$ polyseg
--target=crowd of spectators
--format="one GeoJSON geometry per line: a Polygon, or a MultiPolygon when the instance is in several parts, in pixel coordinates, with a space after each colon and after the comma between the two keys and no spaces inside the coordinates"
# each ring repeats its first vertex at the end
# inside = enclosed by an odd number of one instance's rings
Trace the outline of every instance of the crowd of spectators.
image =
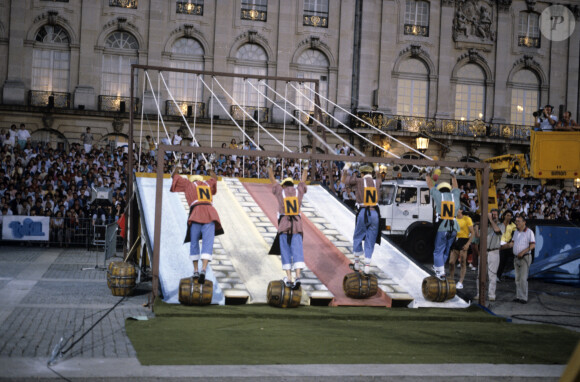
{"type": "MultiPolygon", "coordinates": [[[[15,125],[0,134],[0,226],[4,215],[46,216],[51,218],[51,242],[66,245],[73,243],[76,236],[90,234],[91,227],[117,221],[125,209],[127,184],[126,172],[128,155],[125,148],[108,145],[94,147],[89,127],[78,142],[70,144],[68,148],[56,148],[47,143],[31,141],[31,136],[23,123],[18,131],[15,125]],[[91,203],[92,190],[104,186],[112,191],[112,203],[91,203]]],[[[522,214],[528,218],[544,219],[577,220],[580,213],[580,191],[572,192],[543,186],[525,187],[517,191],[508,186],[497,191],[500,211],[511,209],[517,216],[522,214]]],[[[268,178],[267,168],[271,163],[269,158],[261,156],[250,140],[239,144],[233,138],[229,144],[223,142],[222,147],[249,150],[249,154],[242,157],[234,155],[209,155],[167,152],[164,172],[169,173],[178,161],[193,174],[207,175],[206,161],[210,161],[217,175],[228,177],[268,178]]],[[[289,177],[299,180],[303,166],[309,166],[309,180],[325,185],[348,205],[354,206],[355,192],[342,184],[340,175],[345,163],[341,161],[308,163],[303,161],[289,159],[277,159],[274,164],[274,175],[279,180],[289,177]]],[[[134,171],[156,172],[156,144],[151,137],[147,137],[140,149],[135,151],[134,171]]],[[[468,183],[462,186],[462,202],[473,214],[477,209],[477,191],[468,183]]],[[[334,154],[353,155],[347,146],[336,145],[334,154]]]]}

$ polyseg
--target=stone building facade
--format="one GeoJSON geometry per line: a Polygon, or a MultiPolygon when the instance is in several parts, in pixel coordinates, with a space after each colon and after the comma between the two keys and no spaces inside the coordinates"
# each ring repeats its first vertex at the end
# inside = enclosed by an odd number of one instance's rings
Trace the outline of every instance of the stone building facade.
{"type": "MultiPolygon", "coordinates": [[[[549,35],[543,33],[543,17],[553,2],[529,0],[295,0],[99,0],[82,2],[62,0],[0,0],[0,127],[6,129],[13,123],[25,122],[35,138],[65,144],[78,141],[86,126],[90,126],[97,140],[125,142],[129,127],[130,64],[266,76],[319,79],[322,106],[337,120],[328,117],[324,120],[338,133],[369,154],[384,155],[379,146],[404,156],[409,150],[373,129],[379,129],[414,147],[414,137],[422,132],[441,144],[431,144],[426,153],[450,159],[479,159],[503,153],[526,151],[533,112],[548,102],[555,106],[555,114],[568,109],[576,117],[579,111],[580,11],[576,0],[561,0],[549,35]],[[360,136],[377,143],[375,147],[360,136]]],[[[270,100],[251,90],[241,77],[216,77],[224,92],[205,75],[206,88],[195,75],[165,72],[163,79],[152,69],[148,80],[140,70],[135,77],[136,116],[154,136],[157,132],[157,101],[169,133],[186,126],[177,109],[182,109],[190,125],[195,121],[198,140],[204,145],[217,145],[243,136],[228,114],[242,115],[228,94],[257,114],[271,132],[280,138],[284,130],[293,149],[313,143],[291,116],[299,106],[312,111],[312,94],[304,84],[270,80],[266,86],[253,82],[270,100]],[[225,103],[228,113],[217,107],[216,98],[225,103]],[[170,92],[161,85],[167,80],[170,92]],[[170,101],[172,96],[179,102],[177,106],[170,101]]],[[[276,142],[263,134],[262,145],[273,150],[276,142]]],[[[330,134],[328,140],[333,147],[337,140],[330,134]]]]}

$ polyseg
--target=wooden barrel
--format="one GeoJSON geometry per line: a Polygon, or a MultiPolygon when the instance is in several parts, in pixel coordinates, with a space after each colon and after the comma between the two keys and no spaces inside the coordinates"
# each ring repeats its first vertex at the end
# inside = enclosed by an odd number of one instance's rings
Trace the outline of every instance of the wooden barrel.
{"type": "Polygon", "coordinates": [[[441,280],[433,276],[431,276],[424,279],[422,283],[422,293],[425,299],[429,301],[438,302],[442,302],[451,299],[455,296],[456,292],[456,285],[454,280],[447,279],[441,280]]]}
{"type": "Polygon", "coordinates": [[[114,296],[126,296],[131,295],[136,285],[136,270],[134,265],[124,262],[111,262],[108,267],[107,274],[107,284],[114,296]]]}
{"type": "Polygon", "coordinates": [[[343,289],[346,295],[351,298],[361,299],[368,298],[377,294],[378,290],[378,281],[376,276],[371,274],[365,274],[361,272],[353,272],[346,275],[343,280],[343,289]]]}
{"type": "Polygon", "coordinates": [[[195,279],[192,277],[180,279],[179,292],[179,300],[181,304],[186,305],[198,305],[198,306],[211,304],[213,293],[213,282],[210,280],[205,280],[204,284],[199,284],[197,278],[195,279]]]}
{"type": "Polygon", "coordinates": [[[290,287],[286,286],[283,280],[274,280],[269,283],[267,291],[267,298],[268,304],[275,307],[288,308],[294,308],[299,306],[301,301],[302,293],[302,288],[294,289],[290,287]]]}

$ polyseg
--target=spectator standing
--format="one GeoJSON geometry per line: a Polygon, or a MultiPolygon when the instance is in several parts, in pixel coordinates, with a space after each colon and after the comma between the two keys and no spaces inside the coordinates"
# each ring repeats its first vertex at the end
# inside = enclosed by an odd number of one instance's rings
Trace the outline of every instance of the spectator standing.
{"type": "MultiPolygon", "coordinates": [[[[487,260],[488,290],[488,295],[489,301],[496,301],[497,269],[499,262],[499,248],[500,250],[501,237],[505,229],[502,223],[499,223],[499,212],[497,209],[493,209],[488,215],[487,247],[487,260]]],[[[479,274],[477,275],[476,287],[478,292],[474,299],[479,299],[479,274]]]]}
{"type": "Polygon", "coordinates": [[[505,266],[508,260],[512,258],[513,254],[511,248],[505,248],[504,245],[508,243],[512,240],[513,234],[516,229],[516,225],[512,222],[513,216],[513,212],[510,210],[506,210],[503,215],[502,218],[503,231],[500,244],[502,248],[499,253],[500,258],[498,267],[497,272],[498,281],[501,282],[501,277],[504,272],[505,266]]]}
{"type": "Polygon", "coordinates": [[[563,116],[562,120],[558,121],[558,122],[555,127],[555,130],[566,131],[571,131],[580,130],[580,126],[573,120],[571,118],[572,115],[570,111],[563,112],[563,116]]]}
{"type": "Polygon", "coordinates": [[[86,132],[81,134],[81,139],[83,143],[85,152],[87,155],[92,151],[93,139],[93,135],[92,135],[90,127],[86,127],[86,132]]]}
{"type": "Polygon", "coordinates": [[[24,149],[29,141],[30,143],[31,136],[30,132],[25,128],[25,124],[21,122],[20,127],[19,131],[18,129],[17,135],[18,143],[21,149],[24,150],[24,149]]]}
{"type": "Polygon", "coordinates": [[[558,117],[552,114],[553,106],[551,105],[546,105],[542,111],[541,115],[538,116],[535,123],[535,129],[538,131],[553,131],[555,126],[558,121],[558,117]]]}
{"type": "Polygon", "coordinates": [[[451,279],[454,279],[455,267],[458,257],[461,265],[460,274],[460,278],[456,285],[456,289],[463,289],[463,283],[467,269],[467,265],[466,261],[467,257],[467,252],[475,236],[475,233],[473,227],[473,222],[471,218],[463,213],[465,209],[461,208],[458,211],[456,219],[459,225],[459,229],[454,243],[451,250],[449,261],[449,274],[451,279]]]}
{"type": "Polygon", "coordinates": [[[518,216],[515,222],[517,229],[514,233],[513,240],[507,245],[512,249],[514,257],[515,282],[516,286],[516,298],[512,301],[520,303],[526,304],[528,300],[528,280],[529,268],[532,261],[532,251],[535,247],[535,237],[533,231],[526,226],[526,219],[522,216],[518,216]]]}

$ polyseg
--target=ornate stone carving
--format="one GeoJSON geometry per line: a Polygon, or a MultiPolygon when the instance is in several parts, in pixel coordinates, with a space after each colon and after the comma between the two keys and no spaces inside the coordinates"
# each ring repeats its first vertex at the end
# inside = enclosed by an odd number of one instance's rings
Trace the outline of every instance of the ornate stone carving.
{"type": "Polygon", "coordinates": [[[540,67],[540,64],[536,61],[534,60],[533,56],[529,55],[524,55],[523,57],[518,60],[516,60],[513,66],[515,67],[519,65],[523,64],[524,68],[527,68],[540,67]]]}
{"type": "Polygon", "coordinates": [[[311,36],[310,39],[310,44],[312,48],[318,48],[320,45],[320,38],[317,36],[311,36]]]}
{"type": "Polygon", "coordinates": [[[456,4],[455,16],[452,24],[454,41],[471,41],[475,42],[488,41],[495,41],[496,38],[492,20],[493,20],[494,4],[489,0],[464,0],[456,4]]]}
{"type": "Polygon", "coordinates": [[[536,0],[526,0],[526,4],[529,12],[534,12],[535,10],[536,0]]]}
{"type": "Polygon", "coordinates": [[[497,0],[498,11],[504,12],[508,12],[511,6],[512,2],[512,0],[497,0]]]}
{"type": "Polygon", "coordinates": [[[42,119],[43,127],[46,129],[51,129],[53,125],[54,122],[54,118],[52,114],[50,113],[46,113],[48,114],[43,114],[42,119]]]}
{"type": "Polygon", "coordinates": [[[255,43],[257,38],[258,32],[254,30],[249,30],[248,33],[248,41],[251,43],[255,43]]]}
{"type": "Polygon", "coordinates": [[[47,23],[52,26],[54,26],[57,24],[58,12],[56,11],[50,10],[52,11],[48,11],[47,23]]]}
{"type": "Polygon", "coordinates": [[[186,37],[190,38],[192,37],[193,29],[193,25],[189,24],[184,24],[183,27],[183,32],[186,37]]]}
{"type": "Polygon", "coordinates": [[[119,31],[123,31],[127,29],[126,28],[127,18],[123,17],[118,17],[117,20],[117,27],[119,31]]]}
{"type": "Polygon", "coordinates": [[[410,49],[411,53],[411,57],[413,57],[415,58],[420,56],[422,49],[423,48],[419,45],[411,45],[410,49]]]}
{"type": "Polygon", "coordinates": [[[121,117],[115,117],[113,120],[112,125],[113,129],[116,133],[120,133],[122,131],[124,124],[121,117]]]}

